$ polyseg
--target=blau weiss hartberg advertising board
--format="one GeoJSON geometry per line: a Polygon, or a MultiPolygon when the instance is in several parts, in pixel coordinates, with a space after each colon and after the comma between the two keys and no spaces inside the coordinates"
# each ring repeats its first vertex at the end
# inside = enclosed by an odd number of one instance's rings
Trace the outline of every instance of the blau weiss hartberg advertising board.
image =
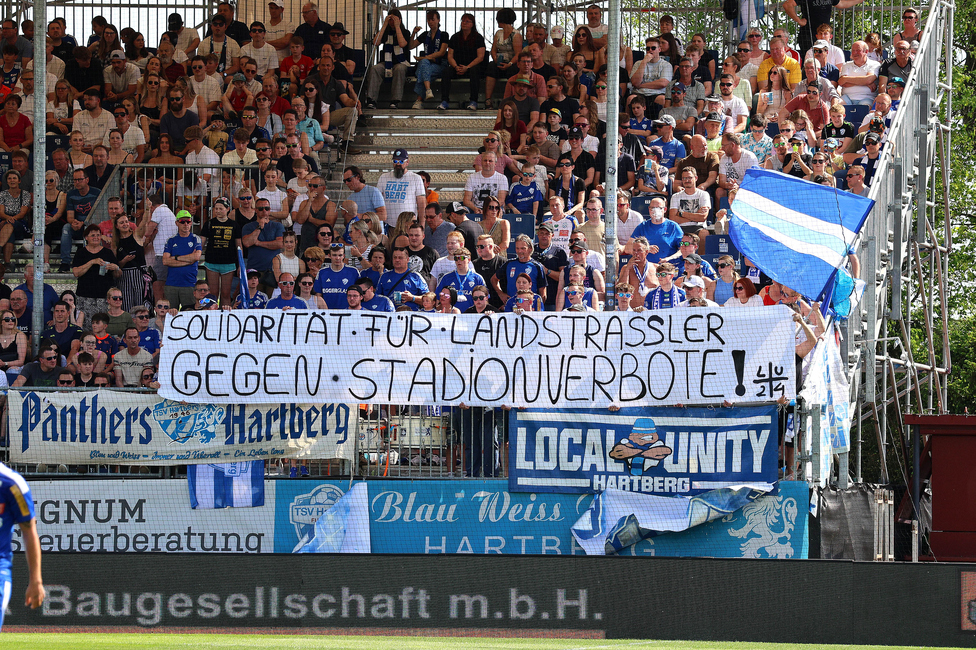
{"type": "Polygon", "coordinates": [[[354,457],[355,432],[350,436],[350,427],[355,427],[356,407],[343,404],[281,404],[252,406],[237,404],[198,404],[173,402],[152,394],[117,392],[102,389],[94,392],[9,392],[9,426],[11,461],[28,463],[174,465],[208,463],[224,463],[277,458],[331,458],[350,459],[354,457]]]}
{"type": "Polygon", "coordinates": [[[778,418],[776,406],[726,408],[626,408],[610,414],[591,411],[514,410],[510,412],[509,491],[591,493],[611,488],[649,494],[686,496],[745,483],[776,483],[778,467],[778,418]]]}
{"type": "Polygon", "coordinates": [[[172,400],[199,403],[269,404],[282,402],[389,403],[395,404],[545,407],[651,406],[704,403],[773,401],[781,396],[794,397],[794,326],[790,309],[778,306],[729,310],[675,309],[642,312],[501,314],[489,316],[301,310],[282,311],[186,312],[168,317],[160,363],[160,395],[172,400]]]}
{"type": "MultiPolygon", "coordinates": [[[[186,480],[111,480],[33,481],[31,485],[36,506],[42,550],[88,553],[291,553],[319,518],[349,487],[348,481],[267,480],[265,507],[216,510],[190,510],[186,480]]],[[[374,553],[403,554],[545,554],[584,555],[569,529],[591,505],[592,495],[509,492],[505,480],[367,481],[369,495],[368,520],[347,522],[346,526],[368,526],[374,553]]],[[[623,550],[623,555],[806,558],[806,520],[809,491],[804,482],[779,482],[779,494],[763,496],[725,518],[684,531],[644,540],[623,550]]],[[[15,530],[13,548],[21,550],[20,534],[15,530]]]]}

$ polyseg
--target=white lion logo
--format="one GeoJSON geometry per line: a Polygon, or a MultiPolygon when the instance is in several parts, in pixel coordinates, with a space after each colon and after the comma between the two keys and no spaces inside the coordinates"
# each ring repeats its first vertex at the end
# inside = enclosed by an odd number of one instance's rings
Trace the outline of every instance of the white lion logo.
{"type": "MultiPolygon", "coordinates": [[[[759,499],[745,506],[741,511],[746,519],[745,525],[737,529],[730,529],[729,534],[734,537],[747,538],[741,545],[742,556],[756,558],[764,557],[773,558],[791,558],[795,552],[789,542],[794,528],[797,514],[797,502],[793,497],[787,498],[767,496],[759,499]],[[782,515],[783,521],[781,529],[773,531],[773,527],[778,524],[782,515]],[[754,533],[757,537],[751,537],[754,533]]],[[[723,519],[727,522],[733,521],[736,516],[734,512],[723,519]]]]}

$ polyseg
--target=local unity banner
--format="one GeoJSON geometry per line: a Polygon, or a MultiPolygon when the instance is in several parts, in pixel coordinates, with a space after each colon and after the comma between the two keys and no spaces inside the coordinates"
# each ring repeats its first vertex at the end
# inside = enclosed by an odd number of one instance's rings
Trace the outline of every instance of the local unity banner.
{"type": "Polygon", "coordinates": [[[731,401],[742,403],[794,397],[794,326],[790,309],[778,306],[736,309],[675,309],[639,312],[506,314],[489,316],[298,310],[181,313],[167,318],[160,363],[160,395],[171,400],[203,404],[334,403],[373,403],[537,407],[653,406],[731,401]]]}
{"type": "Polygon", "coordinates": [[[152,394],[128,393],[106,390],[94,392],[36,392],[10,390],[9,395],[9,426],[11,461],[29,463],[170,465],[209,463],[218,464],[281,458],[317,459],[322,458],[353,459],[356,433],[349,428],[356,426],[356,407],[345,404],[281,404],[249,406],[230,403],[192,404],[169,401],[152,394]]]}

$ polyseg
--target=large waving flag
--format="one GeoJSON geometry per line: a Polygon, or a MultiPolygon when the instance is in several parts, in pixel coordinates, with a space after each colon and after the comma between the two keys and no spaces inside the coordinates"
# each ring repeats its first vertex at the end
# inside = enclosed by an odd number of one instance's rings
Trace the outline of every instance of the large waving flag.
{"type": "Polygon", "coordinates": [[[224,464],[199,464],[186,466],[191,509],[218,509],[232,507],[254,507],[263,506],[265,502],[264,481],[265,460],[255,460],[224,464]]]}
{"type": "Polygon", "coordinates": [[[844,265],[848,252],[875,203],[871,199],[810,182],[785,174],[754,167],[748,169],[731,206],[730,235],[737,249],[772,279],[790,287],[809,299],[824,300],[831,288],[835,271],[844,265]]]}

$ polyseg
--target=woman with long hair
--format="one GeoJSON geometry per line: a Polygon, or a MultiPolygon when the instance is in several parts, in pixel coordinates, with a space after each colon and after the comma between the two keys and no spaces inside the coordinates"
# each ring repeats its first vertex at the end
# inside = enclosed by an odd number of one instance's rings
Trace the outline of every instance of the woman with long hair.
{"type": "Polygon", "coordinates": [[[145,46],[145,38],[143,34],[139,32],[135,32],[125,43],[125,50],[127,62],[135,64],[140,70],[144,70],[147,62],[151,54],[145,46]]]}
{"type": "Polygon", "coordinates": [[[660,58],[667,61],[676,67],[681,57],[680,48],[674,36],[670,33],[663,33],[658,36],[660,51],[660,58]]]}
{"type": "Polygon", "coordinates": [[[109,24],[104,27],[101,37],[96,42],[89,45],[89,49],[92,55],[92,64],[94,65],[97,61],[103,68],[109,64],[109,58],[112,52],[116,50],[123,50],[123,46],[118,34],[118,29],[113,25],[109,24]]]}
{"type": "Polygon", "coordinates": [[[482,153],[495,153],[495,172],[502,173],[518,174],[518,168],[512,158],[505,150],[502,144],[502,137],[500,131],[494,130],[489,132],[483,140],[484,151],[476,155],[473,161],[473,166],[476,173],[480,173],[482,166],[482,153]]]}
{"type": "Polygon", "coordinates": [[[81,328],[84,322],[84,314],[81,310],[77,308],[76,301],[76,296],[74,291],[70,289],[63,290],[58,298],[62,301],[69,305],[69,322],[81,328]]]}
{"type": "Polygon", "coordinates": [[[759,307],[763,306],[763,300],[757,293],[754,283],[748,277],[739,277],[732,284],[733,295],[725,303],[721,303],[726,307],[759,307]]]}
{"type": "Polygon", "coordinates": [[[781,66],[772,66],[769,72],[769,79],[770,85],[769,90],[759,93],[757,111],[763,114],[772,122],[778,120],[778,113],[791,98],[788,83],[788,72],[781,66]]]}
{"type": "Polygon", "coordinates": [[[272,134],[280,133],[283,129],[281,118],[270,110],[272,101],[270,97],[262,91],[255,96],[255,100],[257,108],[257,126],[265,129],[267,133],[272,134]]]}
{"type": "Polygon", "coordinates": [[[435,309],[435,313],[450,314],[461,314],[460,310],[455,306],[458,298],[457,290],[452,286],[444,286],[437,295],[437,301],[435,309]]]}
{"type": "MultiPolygon", "coordinates": [[[[372,230],[368,222],[361,220],[353,221],[349,226],[349,231],[352,242],[352,247],[350,254],[352,258],[362,260],[368,260],[371,248],[379,243],[379,238],[372,230]]],[[[361,261],[359,270],[362,270],[361,261]]]]}
{"type": "Polygon", "coordinates": [[[511,240],[511,223],[502,217],[504,207],[498,197],[490,195],[483,200],[482,209],[483,218],[481,222],[484,233],[492,236],[496,254],[506,254],[511,240]]]}
{"type": "MultiPolygon", "coordinates": [[[[124,98],[121,105],[125,109],[130,126],[141,128],[146,144],[145,152],[151,150],[151,144],[158,133],[158,126],[154,135],[150,120],[147,116],[140,113],[139,108],[133,98],[124,98]]],[[[146,157],[144,152],[143,161],[146,157]]]]}
{"type": "Polygon", "coordinates": [[[144,66],[142,75],[137,84],[137,88],[136,95],[140,102],[142,97],[148,93],[155,96],[157,105],[165,105],[164,99],[166,91],[170,85],[162,71],[162,66],[161,61],[156,55],[151,55],[146,61],[144,66]],[[156,75],[161,83],[155,85],[147,83],[151,75],[156,75]]]}
{"type": "MultiPolygon", "coordinates": [[[[410,226],[416,221],[417,217],[416,212],[404,211],[398,217],[395,225],[389,236],[389,241],[393,250],[408,246],[407,232],[410,226]]],[[[388,260],[388,264],[392,264],[392,260],[388,260]]]]}
{"type": "Polygon", "coordinates": [[[46,269],[50,257],[51,243],[60,242],[60,236],[63,227],[67,225],[66,216],[66,193],[58,189],[59,176],[55,170],[45,171],[45,227],[44,260],[46,269]]]}
{"type": "Polygon", "coordinates": [[[81,345],[78,351],[68,357],[68,364],[78,368],[77,356],[81,353],[86,352],[91,355],[95,359],[94,372],[97,373],[103,372],[111,362],[106,353],[97,347],[98,340],[94,333],[90,331],[83,331],[81,339],[81,345]]]}
{"type": "Polygon", "coordinates": [[[72,131],[69,136],[69,148],[67,152],[69,162],[69,166],[72,170],[79,169],[84,169],[93,164],[92,156],[84,151],[85,140],[83,134],[79,131],[72,131]]]}
{"type": "Polygon", "coordinates": [[[144,216],[138,227],[124,214],[117,215],[113,222],[111,248],[123,273],[116,281],[116,287],[123,294],[121,309],[128,311],[137,306],[151,306],[151,295],[152,278],[147,278],[149,273],[144,254],[145,231],[150,215],[144,211],[144,216]]]}
{"type": "Polygon", "coordinates": [[[155,167],[155,181],[163,183],[167,197],[172,197],[177,183],[183,176],[182,169],[170,167],[172,165],[179,165],[184,164],[184,160],[172,152],[172,138],[168,133],[159,135],[157,155],[149,160],[148,164],[155,167]]]}
{"type": "MultiPolygon", "coordinates": [[[[371,211],[367,211],[361,215],[360,220],[368,224],[369,224],[370,230],[377,236],[377,244],[387,248],[388,245],[388,238],[385,232],[385,223],[381,221],[377,213],[371,211]]],[[[363,257],[368,257],[368,255],[363,257]]]]}
{"type": "Polygon", "coordinates": [[[74,115],[82,110],[80,103],[75,99],[69,83],[60,79],[55,85],[54,92],[54,98],[51,103],[52,110],[47,112],[47,133],[65,135],[71,133],[74,115]]]}
{"type": "Polygon", "coordinates": [[[595,77],[596,73],[605,62],[603,53],[604,49],[599,46],[594,42],[590,29],[585,25],[577,28],[574,34],[573,40],[571,44],[572,51],[567,60],[571,61],[576,54],[581,54],[586,62],[583,72],[590,73],[595,77]]]}
{"type": "Polygon", "coordinates": [[[26,335],[18,329],[17,318],[12,310],[7,309],[0,312],[0,367],[7,375],[8,385],[12,385],[27,361],[28,349],[28,343],[26,335]]]}
{"type": "Polygon", "coordinates": [[[310,309],[324,310],[327,309],[327,305],[322,297],[313,292],[315,278],[310,272],[305,272],[298,275],[295,280],[295,295],[306,302],[310,309]]]}
{"type": "Polygon", "coordinates": [[[517,149],[526,143],[527,131],[526,124],[519,117],[518,108],[514,100],[506,99],[500,106],[498,119],[493,129],[494,132],[507,131],[510,135],[510,149],[517,149]]]}
{"type": "Polygon", "coordinates": [[[573,58],[575,62],[568,62],[564,63],[560,71],[561,76],[563,77],[567,84],[566,96],[573,98],[582,103],[587,97],[587,87],[581,83],[581,76],[583,68],[578,69],[575,61],[585,61],[580,53],[574,53],[573,58]]]}
{"type": "Polygon", "coordinates": [[[713,284],[706,288],[706,297],[710,300],[720,305],[724,305],[728,300],[734,296],[734,284],[740,277],[738,273],[735,269],[735,260],[729,255],[723,255],[716,260],[716,268],[718,276],[713,284]]]}
{"type": "Polygon", "coordinates": [[[317,86],[309,81],[302,83],[302,96],[306,103],[307,107],[307,116],[320,124],[323,136],[328,129],[330,124],[330,116],[329,105],[320,99],[317,86]]]}

